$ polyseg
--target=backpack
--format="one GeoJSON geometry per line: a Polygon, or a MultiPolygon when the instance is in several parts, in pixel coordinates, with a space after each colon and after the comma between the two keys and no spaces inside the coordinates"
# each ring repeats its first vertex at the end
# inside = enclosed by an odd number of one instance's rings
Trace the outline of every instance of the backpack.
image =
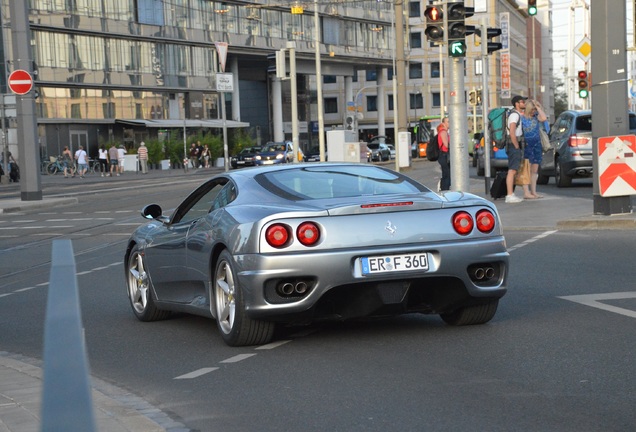
{"type": "MultiPolygon", "coordinates": [[[[494,145],[502,149],[506,145],[506,141],[508,136],[508,127],[507,129],[508,118],[512,110],[508,108],[500,107],[501,108],[496,108],[490,111],[488,115],[489,124],[490,138],[494,145]]],[[[519,116],[519,122],[517,122],[517,127],[521,119],[519,116]]]]}
{"type": "Polygon", "coordinates": [[[426,148],[426,156],[429,161],[437,161],[439,157],[440,152],[439,143],[439,136],[435,130],[426,148]]]}

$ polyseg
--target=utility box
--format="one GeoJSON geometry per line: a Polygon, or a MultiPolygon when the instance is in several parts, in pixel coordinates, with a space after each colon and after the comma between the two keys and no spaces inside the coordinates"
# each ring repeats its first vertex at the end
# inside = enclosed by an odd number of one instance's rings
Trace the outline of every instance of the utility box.
{"type": "Polygon", "coordinates": [[[396,148],[397,152],[398,160],[398,167],[409,167],[410,165],[411,156],[410,152],[411,134],[408,132],[398,132],[398,140],[396,148]]]}
{"type": "Polygon", "coordinates": [[[331,162],[357,162],[366,161],[366,144],[363,150],[361,144],[357,139],[357,135],[356,131],[340,130],[327,131],[328,160],[331,162]]]}

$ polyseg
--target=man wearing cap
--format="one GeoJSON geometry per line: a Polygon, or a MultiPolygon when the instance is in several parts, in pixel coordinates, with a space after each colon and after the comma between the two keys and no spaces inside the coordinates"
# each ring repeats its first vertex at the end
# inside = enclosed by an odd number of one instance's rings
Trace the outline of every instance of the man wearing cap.
{"type": "Polygon", "coordinates": [[[507,128],[509,134],[508,143],[506,147],[506,151],[508,158],[508,173],[506,179],[507,194],[505,198],[505,203],[518,203],[524,200],[514,194],[514,182],[515,176],[521,164],[523,155],[522,149],[523,135],[521,124],[521,117],[525,108],[525,101],[527,97],[517,95],[512,98],[513,111],[508,115],[507,128]]]}

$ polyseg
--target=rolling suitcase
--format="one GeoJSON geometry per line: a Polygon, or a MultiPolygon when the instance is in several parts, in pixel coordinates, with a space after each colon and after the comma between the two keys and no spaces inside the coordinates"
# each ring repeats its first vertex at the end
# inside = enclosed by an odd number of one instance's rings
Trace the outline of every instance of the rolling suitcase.
{"type": "Polygon", "coordinates": [[[490,189],[490,194],[493,199],[504,198],[507,194],[507,190],[506,183],[507,171],[498,171],[496,174],[490,189]]]}

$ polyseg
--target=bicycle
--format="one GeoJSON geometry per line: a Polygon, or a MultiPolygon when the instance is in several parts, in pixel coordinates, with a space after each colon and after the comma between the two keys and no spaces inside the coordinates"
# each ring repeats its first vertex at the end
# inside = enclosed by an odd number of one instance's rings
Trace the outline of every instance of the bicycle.
{"type": "MultiPolygon", "coordinates": [[[[64,165],[62,161],[62,156],[56,157],[51,157],[51,162],[47,165],[46,170],[47,175],[54,175],[60,172],[64,172],[64,165]]],[[[73,177],[76,173],[76,166],[71,161],[68,168],[73,177]]]]}

